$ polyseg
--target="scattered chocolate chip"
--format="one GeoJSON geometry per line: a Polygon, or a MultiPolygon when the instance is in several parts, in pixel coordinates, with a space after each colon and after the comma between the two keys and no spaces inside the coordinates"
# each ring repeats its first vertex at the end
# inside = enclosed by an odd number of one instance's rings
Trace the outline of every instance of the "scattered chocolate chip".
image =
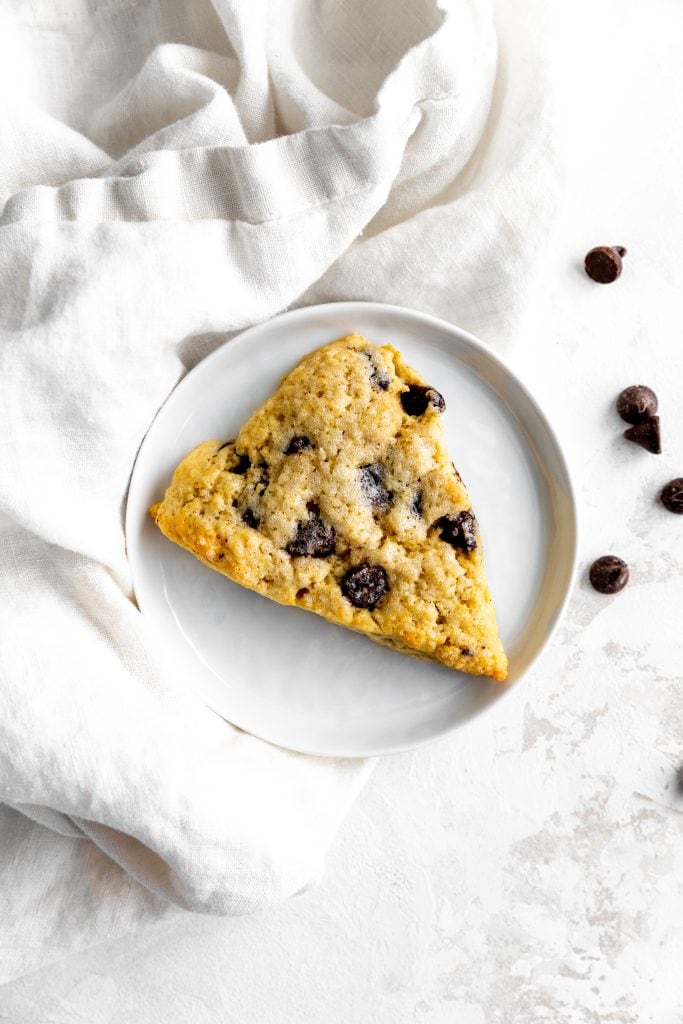
{"type": "Polygon", "coordinates": [[[445,515],[439,518],[433,525],[440,530],[440,538],[454,548],[470,552],[474,550],[477,545],[476,536],[477,524],[475,516],[469,511],[464,511],[454,515],[445,515]]]}
{"type": "Polygon", "coordinates": [[[310,439],[305,436],[295,436],[290,441],[284,451],[285,456],[299,453],[313,448],[314,446],[310,439]]]}
{"type": "Polygon", "coordinates": [[[629,428],[624,433],[624,437],[628,440],[639,445],[652,454],[660,454],[662,450],[661,446],[660,423],[659,416],[653,415],[643,422],[629,428]]]}
{"type": "Polygon", "coordinates": [[[640,424],[656,413],[658,408],[658,400],[656,395],[649,387],[642,385],[635,385],[626,388],[618,396],[616,405],[617,411],[623,420],[631,424],[640,424]]]}
{"type": "Polygon", "coordinates": [[[625,587],[629,579],[629,567],[620,557],[608,555],[598,559],[591,565],[589,573],[590,583],[596,591],[607,595],[616,594],[625,587]]]}
{"type": "Polygon", "coordinates": [[[242,514],[241,518],[244,523],[251,528],[256,529],[260,526],[260,520],[251,508],[247,507],[242,514]]]}
{"type": "Polygon", "coordinates": [[[410,510],[413,515],[419,518],[423,516],[423,495],[421,490],[417,490],[413,496],[410,506],[410,510]]]}
{"type": "Polygon", "coordinates": [[[584,261],[585,272],[592,280],[598,283],[611,283],[619,277],[622,271],[622,260],[626,253],[626,249],[621,246],[600,246],[592,249],[586,254],[584,261]]]}
{"type": "Polygon", "coordinates": [[[309,593],[309,588],[304,587],[297,590],[296,595],[295,595],[297,600],[301,600],[305,595],[309,593]]]}
{"type": "Polygon", "coordinates": [[[385,511],[390,508],[393,503],[393,493],[384,486],[385,468],[381,462],[377,461],[360,467],[359,474],[360,488],[367,501],[378,511],[385,511]]]}
{"type": "Polygon", "coordinates": [[[667,510],[676,514],[683,515],[683,477],[671,480],[662,490],[660,494],[660,500],[667,510]]]}
{"type": "Polygon", "coordinates": [[[293,557],[309,556],[318,558],[326,556],[334,552],[335,547],[336,533],[334,527],[319,516],[318,511],[310,511],[308,520],[298,522],[294,536],[286,546],[287,553],[293,557]]]}
{"type": "Polygon", "coordinates": [[[437,412],[442,413],[446,408],[443,396],[433,388],[421,385],[409,385],[408,391],[400,393],[400,399],[405,412],[413,416],[418,416],[423,414],[430,404],[437,412]]]}
{"type": "Polygon", "coordinates": [[[471,649],[470,649],[466,647],[462,648],[460,653],[464,656],[468,657],[472,657],[474,653],[471,649]]]}
{"type": "Polygon", "coordinates": [[[238,455],[238,463],[229,470],[232,473],[240,475],[244,475],[251,466],[251,462],[248,455],[235,453],[238,455]]]}
{"type": "Polygon", "coordinates": [[[388,391],[391,380],[384,367],[379,361],[375,353],[372,350],[366,349],[361,352],[368,360],[371,366],[370,381],[373,386],[378,390],[388,391]]]}
{"type": "Polygon", "coordinates": [[[382,598],[389,590],[387,573],[382,566],[365,563],[348,570],[341,582],[341,588],[344,595],[355,607],[371,610],[375,608],[382,598]]]}

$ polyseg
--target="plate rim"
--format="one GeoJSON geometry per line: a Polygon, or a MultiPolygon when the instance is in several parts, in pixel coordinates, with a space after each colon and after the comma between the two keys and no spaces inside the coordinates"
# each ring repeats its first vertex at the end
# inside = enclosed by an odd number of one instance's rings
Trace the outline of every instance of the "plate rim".
{"type": "Polygon", "coordinates": [[[549,647],[564,617],[576,579],[580,541],[579,511],[576,488],[569,462],[555,427],[535,397],[507,360],[481,339],[455,324],[435,315],[395,304],[361,300],[344,300],[299,307],[281,312],[245,328],[219,345],[178,380],[154,414],[139,445],[131,471],[126,496],[124,527],[125,548],[134,598],[139,611],[147,620],[157,640],[162,638],[151,616],[145,616],[144,600],[140,601],[136,585],[136,574],[129,550],[134,546],[135,530],[131,498],[139,483],[137,472],[154,426],[160,416],[177,391],[196,373],[218,359],[226,348],[247,344],[252,334],[275,321],[293,323],[300,319],[337,313],[341,315],[359,307],[370,313],[393,315],[419,322],[455,335],[495,364],[510,377],[545,427],[563,477],[571,520],[572,536],[564,542],[571,545],[569,566],[564,583],[563,594],[552,624],[539,647],[518,678],[511,685],[501,684],[501,693],[496,699],[477,709],[464,720],[452,722],[417,740],[382,746],[381,750],[365,753],[350,749],[321,750],[306,744],[291,746],[291,740],[285,741],[262,735],[226,717],[191,683],[187,683],[190,689],[202,703],[221,719],[263,741],[297,753],[326,758],[352,759],[385,756],[417,749],[460,730],[518,692],[519,688],[549,647]]]}

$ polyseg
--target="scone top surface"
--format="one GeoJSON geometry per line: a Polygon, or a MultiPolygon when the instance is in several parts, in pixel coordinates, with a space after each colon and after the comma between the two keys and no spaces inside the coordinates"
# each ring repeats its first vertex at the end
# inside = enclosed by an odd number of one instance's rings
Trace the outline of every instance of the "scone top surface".
{"type": "Polygon", "coordinates": [[[355,333],[309,353],[283,380],[278,390],[253,414],[233,441],[211,440],[199,445],[179,465],[163,500],[150,511],[166,536],[233,580],[283,604],[296,605],[409,653],[437,659],[451,668],[504,680],[508,664],[497,632],[492,600],[484,576],[480,536],[465,487],[451,461],[442,432],[443,397],[404,362],[392,346],[376,347],[355,333]]]}

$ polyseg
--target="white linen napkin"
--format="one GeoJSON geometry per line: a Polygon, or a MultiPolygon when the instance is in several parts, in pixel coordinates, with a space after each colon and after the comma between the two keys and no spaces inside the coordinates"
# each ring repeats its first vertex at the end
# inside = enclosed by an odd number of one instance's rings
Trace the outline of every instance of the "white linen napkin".
{"type": "MultiPolygon", "coordinates": [[[[0,442],[0,800],[64,834],[89,838],[148,888],[194,910],[242,914],[282,899],[317,880],[334,831],[367,774],[369,764],[292,755],[240,732],[207,710],[192,692],[165,678],[152,637],[133,602],[122,527],[126,488],[138,447],[159,405],[188,368],[233,332],[294,304],[348,298],[391,301],[437,313],[504,346],[515,330],[558,201],[560,179],[542,55],[498,59],[488,0],[338,0],[334,3],[252,0],[14,0],[0,12],[0,442]]],[[[527,7],[529,44],[537,38],[540,3],[527,7]]]]}

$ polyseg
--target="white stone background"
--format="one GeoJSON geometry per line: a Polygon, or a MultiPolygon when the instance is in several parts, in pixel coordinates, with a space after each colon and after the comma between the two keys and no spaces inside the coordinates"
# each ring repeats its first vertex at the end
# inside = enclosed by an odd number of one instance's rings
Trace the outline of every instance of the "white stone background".
{"type": "Polygon", "coordinates": [[[504,1024],[596,1022],[674,1024],[683,1020],[683,795],[676,793],[675,766],[683,760],[683,520],[658,507],[655,494],[670,477],[683,475],[683,14],[681,0],[581,0],[566,6],[558,71],[571,173],[566,206],[512,362],[558,427],[576,476],[582,524],[580,571],[568,613],[549,651],[512,697],[450,739],[381,762],[342,828],[319,887],[270,912],[244,919],[208,919],[176,910],[141,892],[123,873],[93,920],[78,893],[118,870],[92,847],[60,838],[6,810],[0,812],[3,851],[0,886],[30,907],[32,878],[48,876],[72,889],[73,949],[51,943],[51,927],[62,936],[65,922],[45,921],[37,897],[18,937],[0,928],[0,1021],[16,1024],[211,1024],[228,1021],[243,1024],[504,1024]],[[660,395],[665,454],[655,457],[624,442],[612,403],[623,385],[649,383],[660,395]],[[631,564],[632,582],[623,594],[607,599],[589,590],[585,570],[594,556],[617,552],[631,564]],[[591,284],[580,269],[585,250],[602,243],[624,244],[629,250],[622,279],[608,288],[591,284]]]}

